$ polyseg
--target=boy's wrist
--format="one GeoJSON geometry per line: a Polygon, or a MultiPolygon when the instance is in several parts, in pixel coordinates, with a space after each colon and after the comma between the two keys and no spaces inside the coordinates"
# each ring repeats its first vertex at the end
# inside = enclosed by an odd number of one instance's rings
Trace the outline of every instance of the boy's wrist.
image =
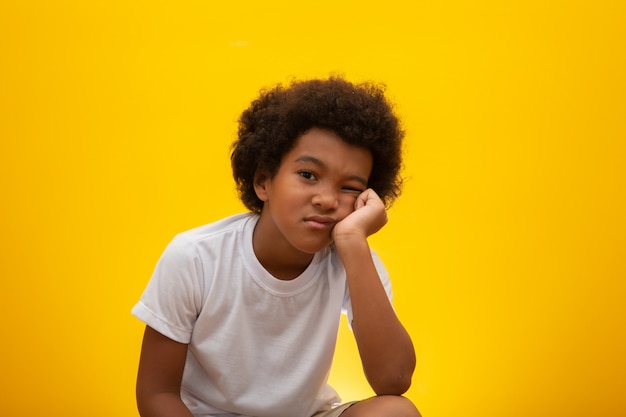
{"type": "Polygon", "coordinates": [[[367,242],[367,235],[364,233],[356,231],[350,232],[344,232],[335,236],[333,240],[336,248],[341,253],[352,250],[365,249],[369,250],[369,246],[367,242]]]}

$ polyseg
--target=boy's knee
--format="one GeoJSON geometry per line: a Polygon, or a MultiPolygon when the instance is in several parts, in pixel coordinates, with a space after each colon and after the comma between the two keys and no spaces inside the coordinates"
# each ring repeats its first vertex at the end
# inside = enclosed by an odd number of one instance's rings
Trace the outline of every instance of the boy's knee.
{"type": "Polygon", "coordinates": [[[405,397],[401,396],[385,396],[386,400],[390,403],[388,407],[390,411],[388,415],[396,417],[421,417],[421,415],[416,407],[411,400],[405,397]]]}
{"type": "Polygon", "coordinates": [[[413,403],[407,398],[402,396],[388,395],[382,395],[358,402],[343,413],[341,417],[421,417],[421,415],[413,403]]]}

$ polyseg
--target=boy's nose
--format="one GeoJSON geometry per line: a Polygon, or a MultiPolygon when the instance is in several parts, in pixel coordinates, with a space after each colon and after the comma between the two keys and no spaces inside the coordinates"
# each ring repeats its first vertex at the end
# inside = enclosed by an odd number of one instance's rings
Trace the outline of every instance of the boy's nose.
{"type": "Polygon", "coordinates": [[[336,191],[327,189],[323,189],[325,190],[321,190],[313,196],[312,203],[315,206],[325,210],[337,209],[339,204],[338,196],[336,191]]]}

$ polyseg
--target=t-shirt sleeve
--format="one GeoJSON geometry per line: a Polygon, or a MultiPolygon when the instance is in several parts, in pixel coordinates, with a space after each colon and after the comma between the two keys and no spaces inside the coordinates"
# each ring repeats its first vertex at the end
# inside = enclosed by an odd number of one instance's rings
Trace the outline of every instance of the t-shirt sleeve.
{"type": "Polygon", "coordinates": [[[180,234],[172,240],[161,256],[150,280],[139,301],[132,309],[132,313],[147,325],[166,336],[180,343],[189,343],[195,322],[201,309],[204,285],[203,266],[195,244],[180,234]]]}
{"type": "MultiPolygon", "coordinates": [[[[373,261],[378,273],[380,279],[389,300],[392,302],[392,287],[390,279],[387,271],[382,261],[373,250],[371,252],[373,261]]],[[[345,295],[342,308],[342,312],[347,315],[348,323],[350,327],[353,319],[353,315],[349,291],[346,282],[346,286],[345,295]]]]}

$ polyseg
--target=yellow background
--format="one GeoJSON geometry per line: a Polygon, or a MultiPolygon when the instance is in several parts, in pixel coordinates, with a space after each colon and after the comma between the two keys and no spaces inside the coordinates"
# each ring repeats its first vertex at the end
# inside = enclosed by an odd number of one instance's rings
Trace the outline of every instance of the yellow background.
{"type": "MultiPolygon", "coordinates": [[[[370,241],[386,262],[394,281],[396,306],[414,340],[419,362],[409,395],[426,417],[626,416],[626,364],[626,195],[626,9],[622,1],[322,1],[301,3],[290,1],[36,1],[0,0],[0,81],[1,275],[0,416],[136,416],[133,392],[142,325],[129,314],[165,245],[175,233],[244,210],[234,195],[227,149],[235,134],[237,116],[262,87],[296,78],[342,73],[352,80],[370,79],[385,82],[407,130],[405,190],[390,213],[390,224],[370,241]]],[[[369,395],[349,332],[343,326],[332,381],[347,401],[369,395]]]]}

